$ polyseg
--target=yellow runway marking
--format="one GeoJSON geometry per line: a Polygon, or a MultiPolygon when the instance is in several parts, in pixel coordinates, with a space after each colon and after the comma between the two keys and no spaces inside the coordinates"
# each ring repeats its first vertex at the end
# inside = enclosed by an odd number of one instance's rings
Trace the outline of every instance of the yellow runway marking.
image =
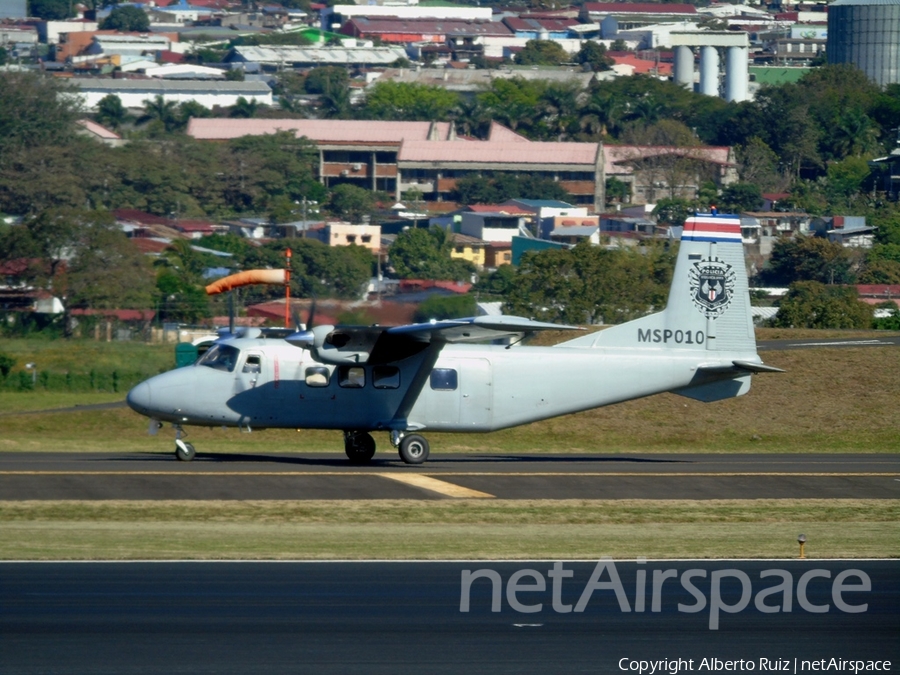
{"type": "Polygon", "coordinates": [[[380,473],[375,475],[409,485],[421,488],[447,496],[457,498],[494,498],[494,495],[450,483],[422,474],[380,473]]]}
{"type": "Polygon", "coordinates": [[[104,475],[117,476],[281,476],[289,477],[308,476],[383,476],[403,482],[408,477],[446,476],[461,477],[470,476],[537,477],[751,477],[899,477],[900,473],[894,472],[499,472],[483,472],[471,471],[420,473],[361,471],[356,470],[338,471],[147,471],[56,471],[24,470],[22,471],[0,471],[0,476],[100,476],[104,475]]]}

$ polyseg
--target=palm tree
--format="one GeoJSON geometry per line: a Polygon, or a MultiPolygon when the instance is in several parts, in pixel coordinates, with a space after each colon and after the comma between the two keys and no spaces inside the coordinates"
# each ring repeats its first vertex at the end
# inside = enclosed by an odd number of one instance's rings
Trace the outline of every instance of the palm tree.
{"type": "Polygon", "coordinates": [[[181,122],[176,110],[178,105],[173,101],[166,101],[162,95],[157,95],[154,99],[145,99],[143,102],[145,110],[144,115],[139,118],[138,123],[142,124],[147,122],[158,121],[164,128],[166,132],[171,132],[177,130],[181,122]]]}
{"type": "Polygon", "coordinates": [[[878,131],[870,118],[861,110],[857,108],[844,111],[838,119],[835,125],[833,134],[834,138],[833,150],[838,159],[851,155],[858,157],[864,154],[875,152],[878,148],[878,131]]]}
{"type": "Polygon", "coordinates": [[[326,84],[322,93],[319,98],[319,104],[321,116],[326,119],[350,119],[352,111],[349,88],[346,84],[333,83],[326,79],[326,84]]]}
{"type": "Polygon", "coordinates": [[[248,100],[242,96],[237,99],[235,103],[230,109],[229,116],[233,118],[253,118],[257,112],[259,105],[258,101],[255,99],[248,100]]]}

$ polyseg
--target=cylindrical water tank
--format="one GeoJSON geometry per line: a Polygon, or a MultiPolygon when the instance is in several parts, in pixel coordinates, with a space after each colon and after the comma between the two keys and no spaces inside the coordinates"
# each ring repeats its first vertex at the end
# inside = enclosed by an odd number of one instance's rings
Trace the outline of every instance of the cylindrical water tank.
{"type": "Polygon", "coordinates": [[[749,99],[748,87],[749,77],[748,47],[727,47],[726,52],[725,83],[725,99],[730,102],[741,102],[749,99]]]}
{"type": "Polygon", "coordinates": [[[700,93],[709,96],[718,96],[719,92],[719,58],[717,48],[712,46],[702,46],[700,49],[700,93]]]}
{"type": "Polygon", "coordinates": [[[900,83],[900,0],[836,0],[828,6],[828,23],[827,52],[828,62],[834,64],[848,63],[856,65],[872,80],[882,86],[893,83],[900,83]]]}
{"type": "Polygon", "coordinates": [[[675,83],[692,90],[694,79],[694,57],[690,47],[686,46],[675,46],[674,79],[675,83]]]}

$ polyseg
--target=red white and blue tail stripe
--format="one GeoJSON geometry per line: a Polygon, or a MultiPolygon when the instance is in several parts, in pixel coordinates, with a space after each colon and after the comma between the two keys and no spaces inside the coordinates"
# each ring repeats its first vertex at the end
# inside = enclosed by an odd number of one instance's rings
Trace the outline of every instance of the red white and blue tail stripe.
{"type": "Polygon", "coordinates": [[[739,215],[728,214],[698,214],[688,218],[685,222],[681,241],[729,243],[742,243],[739,215]]]}

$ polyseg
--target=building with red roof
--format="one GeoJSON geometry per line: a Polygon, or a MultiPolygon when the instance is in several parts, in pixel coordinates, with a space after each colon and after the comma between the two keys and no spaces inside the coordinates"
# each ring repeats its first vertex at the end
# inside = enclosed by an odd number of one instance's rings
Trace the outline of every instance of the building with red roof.
{"type": "Polygon", "coordinates": [[[614,177],[630,185],[633,204],[653,203],[659,197],[682,196],[693,198],[699,186],[708,179],[723,187],[737,180],[736,165],[731,147],[606,146],[596,143],[554,142],[534,142],[494,122],[487,141],[458,138],[451,123],[348,120],[194,118],[189,123],[187,133],[199,140],[224,141],[243,136],[288,131],[312,141],[319,150],[320,181],[327,186],[342,183],[392,193],[399,202],[410,189],[421,192],[427,201],[452,201],[458,180],[467,175],[489,172],[533,173],[557,181],[571,196],[567,201],[604,211],[606,178],[614,177]],[[674,177],[678,184],[669,186],[674,177]]]}

